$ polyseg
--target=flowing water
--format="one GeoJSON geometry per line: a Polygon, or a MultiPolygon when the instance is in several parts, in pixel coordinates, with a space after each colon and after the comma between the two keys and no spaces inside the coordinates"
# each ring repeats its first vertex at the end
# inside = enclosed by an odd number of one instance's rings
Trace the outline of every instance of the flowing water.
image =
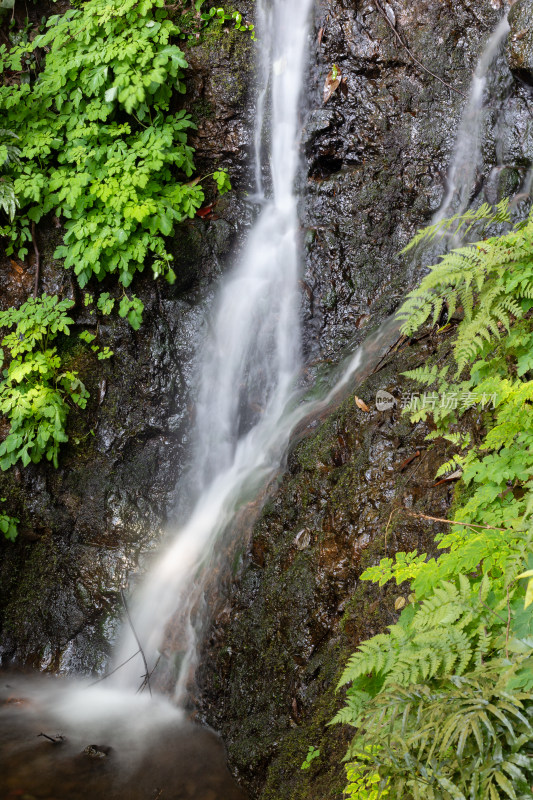
{"type": "MultiPolygon", "coordinates": [[[[222,284],[212,320],[211,333],[203,354],[191,472],[184,486],[197,500],[187,523],[177,531],[134,598],[131,614],[133,626],[125,626],[115,663],[120,664],[139,648],[132,628],[147,654],[149,671],[159,657],[168,617],[178,608],[181,629],[179,663],[170,667],[177,669],[177,694],[180,698],[195,660],[197,627],[201,620],[203,578],[209,571],[215,543],[229,523],[242,496],[253,492],[277,466],[288,434],[287,419],[300,366],[298,255],[299,228],[294,187],[298,165],[299,101],[304,72],[311,0],[260,0],[258,15],[263,85],[260,91],[255,135],[256,175],[259,196],[262,192],[261,169],[262,141],[266,102],[270,102],[270,166],[272,190],[255,224],[240,262],[222,284]]],[[[134,688],[146,667],[140,654],[116,675],[134,688]]]]}
{"type": "Polygon", "coordinates": [[[299,100],[304,71],[308,36],[307,20],[312,0],[261,0],[258,10],[261,43],[265,50],[261,57],[262,86],[260,90],[255,135],[257,198],[264,198],[261,171],[263,129],[267,104],[270,108],[270,143],[271,196],[262,200],[262,210],[252,230],[244,254],[232,273],[222,282],[211,325],[211,335],[204,349],[193,446],[193,462],[183,490],[195,503],[187,523],[174,533],[133,598],[129,623],[125,624],[114,661],[116,682],[136,690],[143,685],[143,676],[155,670],[152,683],[168,692],[173,684],[175,699],[184,703],[197,662],[197,643],[207,619],[206,584],[218,570],[217,557],[224,558],[223,534],[238,535],[237,514],[247,501],[254,500],[280,465],[291,434],[306,418],[318,416],[348,386],[357,373],[374,365],[384,343],[392,338],[398,327],[391,321],[340,367],[331,389],[326,386],[308,402],[300,401],[297,385],[300,368],[299,281],[299,228],[294,187],[299,161],[299,100]]]}
{"type": "Polygon", "coordinates": [[[501,20],[489,38],[477,63],[469,93],[468,101],[463,112],[455,145],[454,153],[448,176],[448,188],[441,206],[432,221],[432,225],[454,214],[463,214],[469,206],[476,179],[476,174],[480,165],[482,141],[486,122],[487,110],[485,104],[485,95],[493,64],[510,29],[506,14],[501,20]]]}
{"type": "MultiPolygon", "coordinates": [[[[135,689],[147,684],[143,677],[157,668],[153,682],[168,691],[173,684],[175,700],[184,702],[197,664],[197,643],[208,617],[206,606],[206,582],[218,571],[217,558],[224,553],[223,536],[235,526],[239,508],[256,496],[279,467],[291,433],[305,418],[316,415],[351,383],[372,350],[396,334],[396,323],[389,321],[374,344],[370,343],[340,367],[336,384],[329,394],[307,402],[298,402],[297,381],[300,364],[300,340],[298,307],[299,231],[294,185],[298,169],[299,103],[303,77],[311,0],[261,0],[258,5],[258,25],[262,48],[259,65],[261,80],[257,105],[255,139],[255,173],[257,197],[263,205],[240,261],[221,285],[203,355],[191,470],[181,489],[194,504],[187,522],[174,533],[133,597],[130,619],[124,626],[114,662],[116,683],[135,689]],[[262,179],[263,139],[271,142],[269,157],[272,191],[266,199],[262,179]],[[270,130],[265,138],[266,109],[270,109],[270,130]],[[170,619],[174,633],[168,633],[170,619]]],[[[493,63],[510,26],[505,16],[490,37],[480,57],[458,133],[447,193],[434,221],[467,208],[478,164],[485,117],[484,96],[493,63]]]]}

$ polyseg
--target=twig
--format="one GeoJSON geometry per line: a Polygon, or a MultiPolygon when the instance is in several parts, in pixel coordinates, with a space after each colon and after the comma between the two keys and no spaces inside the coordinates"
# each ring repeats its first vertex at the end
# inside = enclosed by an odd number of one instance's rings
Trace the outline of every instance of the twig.
{"type": "Polygon", "coordinates": [[[128,621],[142,657],[144,665],[146,671],[144,677],[150,693],[150,696],[152,696],[150,681],[150,674],[145,654],[134,627],[131,618],[124,594],[123,588],[121,586],[120,591],[121,597],[124,607],[128,621]]]}
{"type": "Polygon", "coordinates": [[[376,6],[379,12],[384,18],[395,36],[399,42],[405,49],[414,62],[422,69],[450,90],[466,99],[468,98],[464,93],[457,89],[440,77],[427,68],[412,52],[406,43],[400,35],[394,24],[393,24],[380,4],[379,0],[374,0],[376,6]]]}
{"type": "Polygon", "coordinates": [[[59,734],[54,737],[52,737],[42,732],[41,733],[37,735],[37,738],[41,737],[45,738],[51,742],[56,745],[61,743],[63,742],[65,737],[59,734]]]}
{"type": "Polygon", "coordinates": [[[508,585],[506,590],[507,600],[507,605],[508,615],[506,629],[506,655],[507,659],[509,658],[508,647],[509,635],[511,619],[510,597],[509,596],[509,587],[508,585]]]}
{"type": "Polygon", "coordinates": [[[378,362],[376,366],[372,371],[371,375],[373,375],[382,369],[382,365],[385,360],[398,345],[402,343],[405,338],[403,335],[400,335],[390,346],[378,362]]]}
{"type": "Polygon", "coordinates": [[[146,685],[150,686],[149,681],[156,669],[158,665],[162,655],[159,655],[153,668],[150,673],[145,675],[142,683],[136,693],[141,693],[144,689],[146,685]]]}
{"type": "Polygon", "coordinates": [[[392,518],[394,512],[399,509],[393,507],[391,510],[387,523],[385,531],[385,555],[387,555],[387,542],[388,532],[392,518]]]}
{"type": "Polygon", "coordinates": [[[124,666],[141,652],[139,649],[134,654],[115,668],[110,672],[99,678],[90,684],[88,688],[89,688],[108,678],[109,677],[124,666]]]}
{"type": "Polygon", "coordinates": [[[407,511],[405,512],[411,516],[428,520],[432,521],[441,522],[453,525],[459,525],[465,527],[472,527],[477,528],[494,530],[502,532],[506,532],[506,529],[499,528],[487,525],[483,525],[471,523],[449,520],[444,518],[440,518],[419,513],[407,511]]]}
{"type": "Polygon", "coordinates": [[[36,298],[38,293],[40,273],[40,253],[37,244],[35,222],[32,221],[31,229],[31,233],[35,257],[35,275],[33,297],[36,298]]]}

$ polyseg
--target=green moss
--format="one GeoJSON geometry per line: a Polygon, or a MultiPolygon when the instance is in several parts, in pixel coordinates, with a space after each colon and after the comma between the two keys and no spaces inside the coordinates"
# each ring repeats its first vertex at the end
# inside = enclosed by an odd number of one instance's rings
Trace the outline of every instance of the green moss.
{"type": "Polygon", "coordinates": [[[204,98],[201,98],[192,104],[190,111],[194,123],[197,124],[204,119],[212,119],[214,116],[214,109],[211,103],[204,98]]]}

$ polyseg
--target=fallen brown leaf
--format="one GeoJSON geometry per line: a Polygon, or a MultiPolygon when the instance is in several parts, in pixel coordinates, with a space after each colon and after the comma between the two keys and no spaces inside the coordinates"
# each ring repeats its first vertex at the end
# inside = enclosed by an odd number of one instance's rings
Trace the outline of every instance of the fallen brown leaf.
{"type": "Polygon", "coordinates": [[[10,263],[13,268],[18,274],[22,274],[24,270],[23,269],[19,264],[12,259],[10,259],[10,263]]]}
{"type": "Polygon", "coordinates": [[[420,457],[421,453],[418,449],[414,454],[407,458],[402,462],[398,468],[399,472],[403,471],[413,460],[419,457],[420,457]]]}
{"type": "Polygon", "coordinates": [[[365,412],[370,412],[370,410],[366,403],[363,400],[356,396],[354,396],[354,401],[358,408],[365,412]]]}
{"type": "Polygon", "coordinates": [[[196,216],[200,217],[201,218],[205,218],[211,215],[213,211],[214,205],[213,203],[203,208],[198,209],[196,212],[196,216]]]}
{"type": "Polygon", "coordinates": [[[445,483],[452,481],[457,480],[462,476],[462,470],[459,469],[455,471],[450,475],[443,478],[434,484],[433,488],[445,483]]]}
{"type": "Polygon", "coordinates": [[[334,64],[331,69],[326,78],[324,86],[323,99],[324,104],[328,101],[341,83],[342,74],[339,68],[334,64]]]}

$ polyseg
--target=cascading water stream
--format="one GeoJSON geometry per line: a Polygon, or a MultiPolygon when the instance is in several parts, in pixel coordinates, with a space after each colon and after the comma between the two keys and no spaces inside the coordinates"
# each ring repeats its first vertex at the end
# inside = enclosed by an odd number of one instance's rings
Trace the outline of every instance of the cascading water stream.
{"type": "MultiPolygon", "coordinates": [[[[182,700],[197,659],[197,642],[204,616],[202,606],[206,579],[213,567],[217,542],[234,519],[240,503],[254,496],[278,468],[292,431],[306,416],[319,413],[351,382],[363,359],[360,349],[340,367],[337,382],[327,396],[297,405],[296,381],[299,369],[298,274],[298,224],[294,186],[298,165],[298,107],[305,62],[307,20],[312,0],[261,0],[257,9],[262,49],[259,68],[263,80],[258,99],[255,136],[255,171],[257,198],[264,203],[239,264],[222,284],[215,308],[210,336],[203,352],[192,465],[183,489],[193,500],[193,509],[186,524],[174,534],[169,545],[148,571],[145,581],[134,596],[131,614],[133,625],[125,625],[115,656],[114,665],[126,664],[113,676],[122,685],[137,689],[146,670],[138,645],[137,636],[147,657],[149,672],[161,661],[157,671],[172,675],[177,700],[182,700]],[[271,104],[270,153],[272,196],[264,201],[261,169],[263,128],[269,99],[271,104]],[[170,618],[179,630],[179,653],[164,647],[165,633],[170,618]]],[[[493,32],[479,60],[457,138],[447,194],[433,221],[467,208],[480,152],[480,137],[484,120],[483,97],[492,64],[509,29],[506,16],[493,32]]],[[[399,326],[391,319],[380,331],[381,340],[390,338],[399,326]]]]}
{"type": "Polygon", "coordinates": [[[453,157],[448,176],[448,188],[440,208],[433,217],[432,225],[454,214],[464,213],[469,206],[474,182],[479,165],[483,131],[486,117],[484,102],[485,91],[491,72],[491,68],[510,29],[506,14],[501,20],[489,38],[478,60],[471,85],[467,104],[463,112],[456,140],[453,157]]]}
{"type": "MultiPolygon", "coordinates": [[[[294,186],[298,164],[298,111],[307,42],[307,20],[312,0],[262,0],[259,12],[260,31],[264,84],[260,95],[255,134],[258,191],[261,186],[261,140],[267,91],[270,86],[271,118],[271,149],[270,160],[272,191],[253,228],[240,264],[222,285],[215,310],[211,335],[205,347],[198,400],[193,463],[186,486],[196,494],[196,504],[186,525],[176,532],[170,545],[150,570],[142,588],[135,594],[131,614],[133,626],[152,667],[170,616],[179,608],[182,648],[177,690],[180,697],[195,657],[196,635],[193,611],[201,601],[202,583],[216,540],[229,523],[239,499],[279,465],[280,454],[288,436],[287,414],[300,364],[300,344],[298,312],[298,224],[294,186]]],[[[125,626],[115,662],[122,663],[138,649],[132,630],[125,626]]],[[[118,675],[136,689],[144,666],[135,658],[118,675]]]]}

